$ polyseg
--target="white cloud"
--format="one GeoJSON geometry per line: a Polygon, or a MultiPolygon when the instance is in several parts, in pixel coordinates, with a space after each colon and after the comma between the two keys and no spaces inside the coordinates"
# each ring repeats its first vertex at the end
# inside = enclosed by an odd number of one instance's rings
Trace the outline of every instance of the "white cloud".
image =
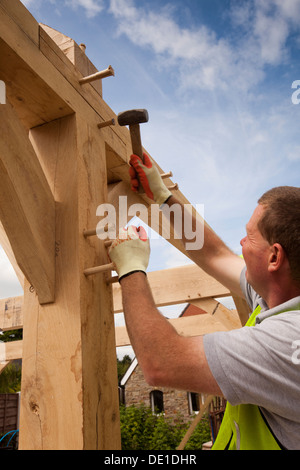
{"type": "Polygon", "coordinates": [[[264,78],[264,67],[269,64],[276,65],[286,58],[286,43],[290,33],[296,26],[300,17],[300,0],[290,0],[283,2],[279,0],[267,0],[263,2],[256,0],[243,2],[243,6],[233,1],[230,12],[232,23],[239,29],[239,36],[232,39],[224,33],[224,37],[217,37],[214,31],[203,25],[188,29],[179,26],[175,20],[174,9],[167,5],[159,11],[153,11],[140,6],[132,0],[110,0],[110,11],[118,22],[118,33],[126,35],[134,44],[151,49],[158,57],[160,66],[177,67],[180,84],[183,88],[198,88],[204,90],[228,89],[230,86],[240,90],[248,90],[264,78]]]}
{"type": "Polygon", "coordinates": [[[172,17],[172,8],[163,8],[160,12],[149,11],[136,7],[133,1],[123,0],[110,0],[110,11],[118,21],[118,33],[127,35],[134,44],[152,49],[161,59],[160,66],[164,62],[166,66],[178,66],[182,84],[190,86],[196,81],[196,85],[207,90],[223,84],[220,79],[225,74],[232,75],[227,64],[233,61],[232,52],[226,41],[217,39],[215,33],[202,25],[197,29],[192,30],[181,28],[172,17]]]}
{"type": "Polygon", "coordinates": [[[89,18],[95,17],[98,14],[104,9],[104,4],[103,0],[65,0],[65,4],[70,7],[74,9],[81,7],[85,9],[86,16],[89,18]]]}
{"type": "Polygon", "coordinates": [[[151,125],[142,129],[145,146],[166,171],[173,170],[174,182],[178,182],[180,189],[193,204],[205,203],[205,216],[218,233],[222,231],[226,241],[237,247],[244,230],[233,239],[234,224],[244,226],[262,192],[275,185],[284,184],[291,180],[293,174],[287,174],[286,166],[298,163],[297,140],[297,106],[291,107],[290,102],[291,91],[289,82],[284,96],[277,87],[272,89],[277,78],[275,72],[269,85],[264,82],[263,94],[257,93],[256,85],[263,81],[272,66],[288,64],[290,35],[298,32],[300,16],[300,0],[281,1],[271,0],[232,1],[226,18],[232,20],[234,28],[224,28],[219,35],[204,25],[187,29],[180,26],[175,16],[175,7],[153,11],[134,0],[110,0],[110,11],[116,19],[118,34],[127,36],[131,42],[153,53],[151,60],[167,71],[169,77],[178,77],[177,95],[173,105],[168,103],[168,110],[164,109],[164,103],[160,103],[159,110],[151,109],[151,125]],[[211,92],[197,94],[198,90],[211,92]]]}
{"type": "Polygon", "coordinates": [[[28,8],[32,6],[35,2],[35,0],[21,0],[24,5],[28,8]]]}
{"type": "Polygon", "coordinates": [[[272,64],[276,65],[282,60],[284,53],[285,45],[289,30],[287,22],[282,18],[275,18],[261,14],[258,14],[255,24],[254,33],[259,38],[261,57],[263,63],[272,64]]]}
{"type": "Polygon", "coordinates": [[[287,40],[291,33],[299,29],[300,11],[300,0],[256,0],[246,1],[241,4],[235,0],[231,6],[231,18],[234,25],[242,27],[246,38],[251,49],[255,50],[257,54],[258,62],[262,68],[267,64],[276,65],[287,59],[287,40]]]}
{"type": "MultiPolygon", "coordinates": [[[[55,11],[58,15],[62,15],[62,7],[67,7],[76,10],[79,8],[83,8],[85,12],[87,18],[92,18],[102,12],[104,8],[104,0],[63,0],[65,1],[57,0],[47,0],[49,2],[56,7],[55,11]]],[[[25,0],[21,0],[24,5],[28,8],[32,8],[39,9],[42,4],[46,2],[46,0],[25,0]]]]}
{"type": "MultiPolygon", "coordinates": [[[[288,20],[296,24],[298,24],[298,23],[300,16],[300,1],[298,0],[274,0],[274,5],[278,8],[280,13],[288,20]]],[[[273,2],[269,0],[271,4],[273,2]]]]}
{"type": "Polygon", "coordinates": [[[21,1],[25,6],[25,7],[29,9],[33,9],[34,8],[37,12],[45,2],[46,1],[47,1],[52,5],[56,5],[57,0],[21,0],[21,1]]]}

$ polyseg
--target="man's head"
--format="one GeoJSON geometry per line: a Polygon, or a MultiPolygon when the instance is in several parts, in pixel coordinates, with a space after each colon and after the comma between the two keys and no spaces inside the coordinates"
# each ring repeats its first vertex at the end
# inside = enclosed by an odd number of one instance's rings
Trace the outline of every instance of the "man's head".
{"type": "Polygon", "coordinates": [[[292,279],[300,286],[300,187],[281,186],[270,190],[261,197],[258,202],[264,209],[258,223],[258,228],[265,240],[271,245],[277,243],[282,246],[289,262],[290,270],[292,279]]]}
{"type": "Polygon", "coordinates": [[[244,259],[247,267],[246,276],[248,281],[255,291],[261,295],[268,304],[270,308],[300,294],[300,188],[286,187],[281,187],[270,190],[259,199],[259,203],[246,227],[247,235],[241,241],[244,259]]]}

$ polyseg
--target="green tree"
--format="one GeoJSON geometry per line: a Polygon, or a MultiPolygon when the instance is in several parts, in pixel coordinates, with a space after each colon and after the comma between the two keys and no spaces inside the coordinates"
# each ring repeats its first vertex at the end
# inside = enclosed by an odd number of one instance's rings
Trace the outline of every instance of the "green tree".
{"type": "Polygon", "coordinates": [[[22,340],[23,336],[23,331],[22,329],[18,329],[18,330],[2,332],[0,336],[0,341],[5,342],[10,342],[20,340],[22,340]]]}
{"type": "Polygon", "coordinates": [[[21,391],[21,366],[17,363],[12,362],[4,369],[0,375],[0,393],[15,393],[21,391]]]}
{"type": "MultiPolygon", "coordinates": [[[[21,391],[21,366],[17,361],[13,361],[4,369],[0,375],[0,393],[13,393],[21,391]]],[[[18,330],[2,332],[0,336],[0,341],[5,343],[15,341],[22,340],[23,336],[23,329],[18,329],[18,330]]]]}
{"type": "MultiPolygon", "coordinates": [[[[122,450],[176,450],[188,429],[191,423],[185,423],[179,414],[175,422],[161,415],[153,415],[151,409],[142,404],[139,406],[134,406],[126,407],[121,404],[120,411],[122,450]]],[[[187,450],[200,450],[203,443],[211,440],[210,428],[208,419],[203,418],[192,435],[185,448],[187,450]]]]}
{"type": "Polygon", "coordinates": [[[132,361],[132,360],[129,355],[124,355],[123,359],[120,361],[117,357],[117,363],[118,379],[120,383],[120,381],[126,372],[132,361]]]}

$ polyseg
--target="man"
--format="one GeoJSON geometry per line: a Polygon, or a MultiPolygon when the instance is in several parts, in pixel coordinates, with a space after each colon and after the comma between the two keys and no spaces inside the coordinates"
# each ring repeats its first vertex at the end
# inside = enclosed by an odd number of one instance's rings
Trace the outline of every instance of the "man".
{"type": "MultiPolygon", "coordinates": [[[[194,262],[237,295],[245,297],[254,312],[246,327],[229,332],[209,334],[203,337],[185,338],[180,336],[156,308],[146,276],[146,271],[150,254],[149,243],[143,229],[128,228],[127,237],[115,241],[110,248],[109,255],[117,269],[122,292],[125,319],[132,345],[147,382],[152,385],[223,396],[229,401],[214,449],[300,449],[300,361],[296,350],[300,345],[300,188],[282,187],[271,190],[261,198],[246,228],[247,234],[241,241],[243,259],[236,255],[206,226],[204,230],[204,245],[201,250],[188,252],[194,262]]],[[[132,188],[135,192],[140,181],[149,197],[161,205],[179,203],[166,188],[151,160],[145,155],[144,163],[136,156],[131,157],[131,170],[132,188]]]]}

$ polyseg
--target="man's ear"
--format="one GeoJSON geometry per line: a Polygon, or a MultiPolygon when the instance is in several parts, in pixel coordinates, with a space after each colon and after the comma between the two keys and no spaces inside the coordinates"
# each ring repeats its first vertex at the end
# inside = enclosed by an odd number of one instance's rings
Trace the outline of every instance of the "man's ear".
{"type": "Polygon", "coordinates": [[[278,243],[274,243],[270,248],[269,263],[268,268],[269,272],[273,272],[277,271],[281,268],[283,264],[286,259],[286,255],[284,250],[282,246],[278,243]]]}

